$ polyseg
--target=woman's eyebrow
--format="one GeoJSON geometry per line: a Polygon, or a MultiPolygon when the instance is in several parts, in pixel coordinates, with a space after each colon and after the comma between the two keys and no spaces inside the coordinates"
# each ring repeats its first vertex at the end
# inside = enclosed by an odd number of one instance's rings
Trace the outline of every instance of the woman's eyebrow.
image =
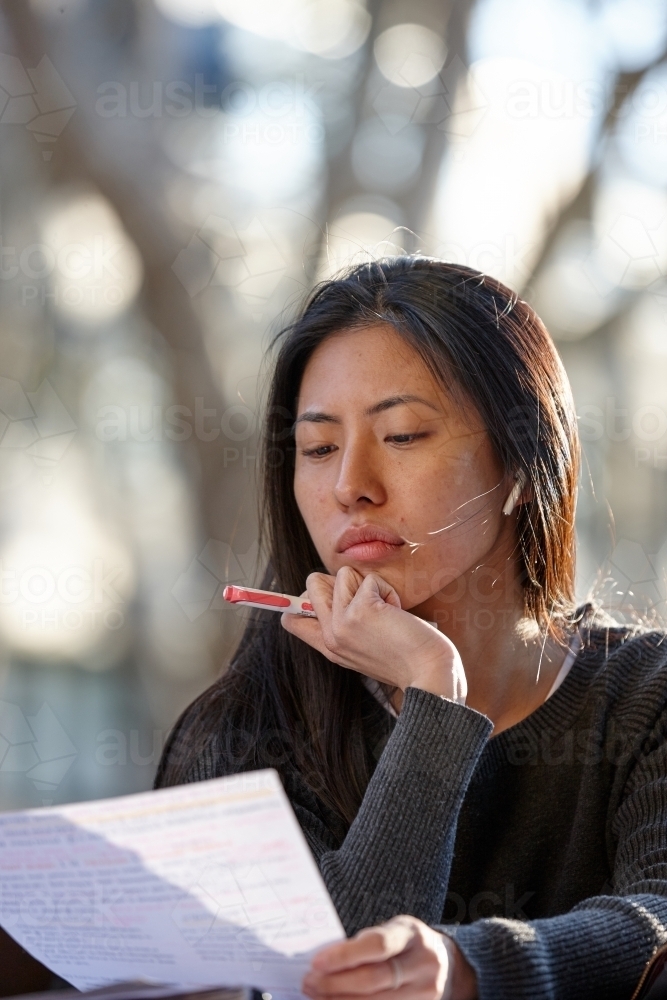
{"type": "Polygon", "coordinates": [[[439,408],[433,403],[424,398],[411,394],[403,394],[389,397],[372,406],[365,411],[365,415],[370,416],[398,405],[402,405],[412,403],[421,403],[426,405],[435,411],[440,412],[439,408]]]}
{"type": "MultiPolygon", "coordinates": [[[[365,416],[371,416],[398,405],[405,405],[411,403],[423,403],[435,411],[440,412],[439,408],[431,402],[421,397],[411,394],[389,396],[363,411],[365,416]]],[[[322,411],[307,411],[298,417],[295,423],[306,422],[320,423],[324,422],[341,424],[340,418],[322,411]]]]}
{"type": "Polygon", "coordinates": [[[295,420],[295,425],[303,422],[322,423],[326,422],[340,424],[341,422],[340,418],[334,416],[321,411],[306,411],[295,420]]]}

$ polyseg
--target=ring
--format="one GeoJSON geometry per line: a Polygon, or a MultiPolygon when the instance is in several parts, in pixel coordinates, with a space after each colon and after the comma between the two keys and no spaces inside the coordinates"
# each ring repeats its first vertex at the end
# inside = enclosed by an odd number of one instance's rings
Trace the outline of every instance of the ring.
{"type": "Polygon", "coordinates": [[[392,958],[390,961],[393,972],[394,980],[391,989],[395,990],[399,989],[403,982],[402,968],[397,958],[392,958]]]}

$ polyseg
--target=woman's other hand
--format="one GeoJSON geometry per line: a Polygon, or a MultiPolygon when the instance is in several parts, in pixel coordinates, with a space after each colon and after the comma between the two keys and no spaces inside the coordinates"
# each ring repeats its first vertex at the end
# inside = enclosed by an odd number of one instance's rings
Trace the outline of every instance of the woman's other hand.
{"type": "Polygon", "coordinates": [[[448,938],[414,917],[402,914],[377,927],[365,928],[348,940],[327,946],[316,954],[302,983],[302,991],[314,1000],[362,1000],[370,997],[376,1000],[461,1000],[475,1000],[477,993],[475,974],[452,939],[448,938]]]}
{"type": "Polygon", "coordinates": [[[307,591],[302,595],[312,603],[317,619],[288,614],[282,614],[283,627],[311,645],[333,662],[403,690],[411,685],[458,702],[465,702],[467,686],[463,665],[455,645],[435,627],[402,609],[397,592],[378,573],[370,573],[364,577],[350,566],[343,566],[334,577],[321,573],[311,573],[306,580],[307,591]]]}

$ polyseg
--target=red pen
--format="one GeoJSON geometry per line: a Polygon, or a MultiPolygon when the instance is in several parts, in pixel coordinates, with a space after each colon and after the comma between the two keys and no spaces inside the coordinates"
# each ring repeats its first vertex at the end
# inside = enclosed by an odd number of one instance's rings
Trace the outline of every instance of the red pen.
{"type": "Polygon", "coordinates": [[[224,588],[223,593],[224,600],[230,603],[287,613],[316,618],[312,604],[305,600],[293,596],[267,591],[230,585],[224,588]]]}

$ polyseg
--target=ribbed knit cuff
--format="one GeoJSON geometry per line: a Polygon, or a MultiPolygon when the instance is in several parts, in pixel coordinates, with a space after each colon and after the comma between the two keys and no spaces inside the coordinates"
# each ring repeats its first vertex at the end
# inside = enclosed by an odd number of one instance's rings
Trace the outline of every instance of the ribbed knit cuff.
{"type": "Polygon", "coordinates": [[[432,736],[445,738],[452,748],[457,747],[464,758],[471,753],[476,760],[492,731],[494,725],[488,717],[467,706],[416,687],[407,687],[405,691],[401,711],[393,734],[401,728],[410,728],[418,735],[424,735],[426,726],[432,727],[432,736]],[[415,720],[419,722],[418,730],[413,729],[415,720]]]}

